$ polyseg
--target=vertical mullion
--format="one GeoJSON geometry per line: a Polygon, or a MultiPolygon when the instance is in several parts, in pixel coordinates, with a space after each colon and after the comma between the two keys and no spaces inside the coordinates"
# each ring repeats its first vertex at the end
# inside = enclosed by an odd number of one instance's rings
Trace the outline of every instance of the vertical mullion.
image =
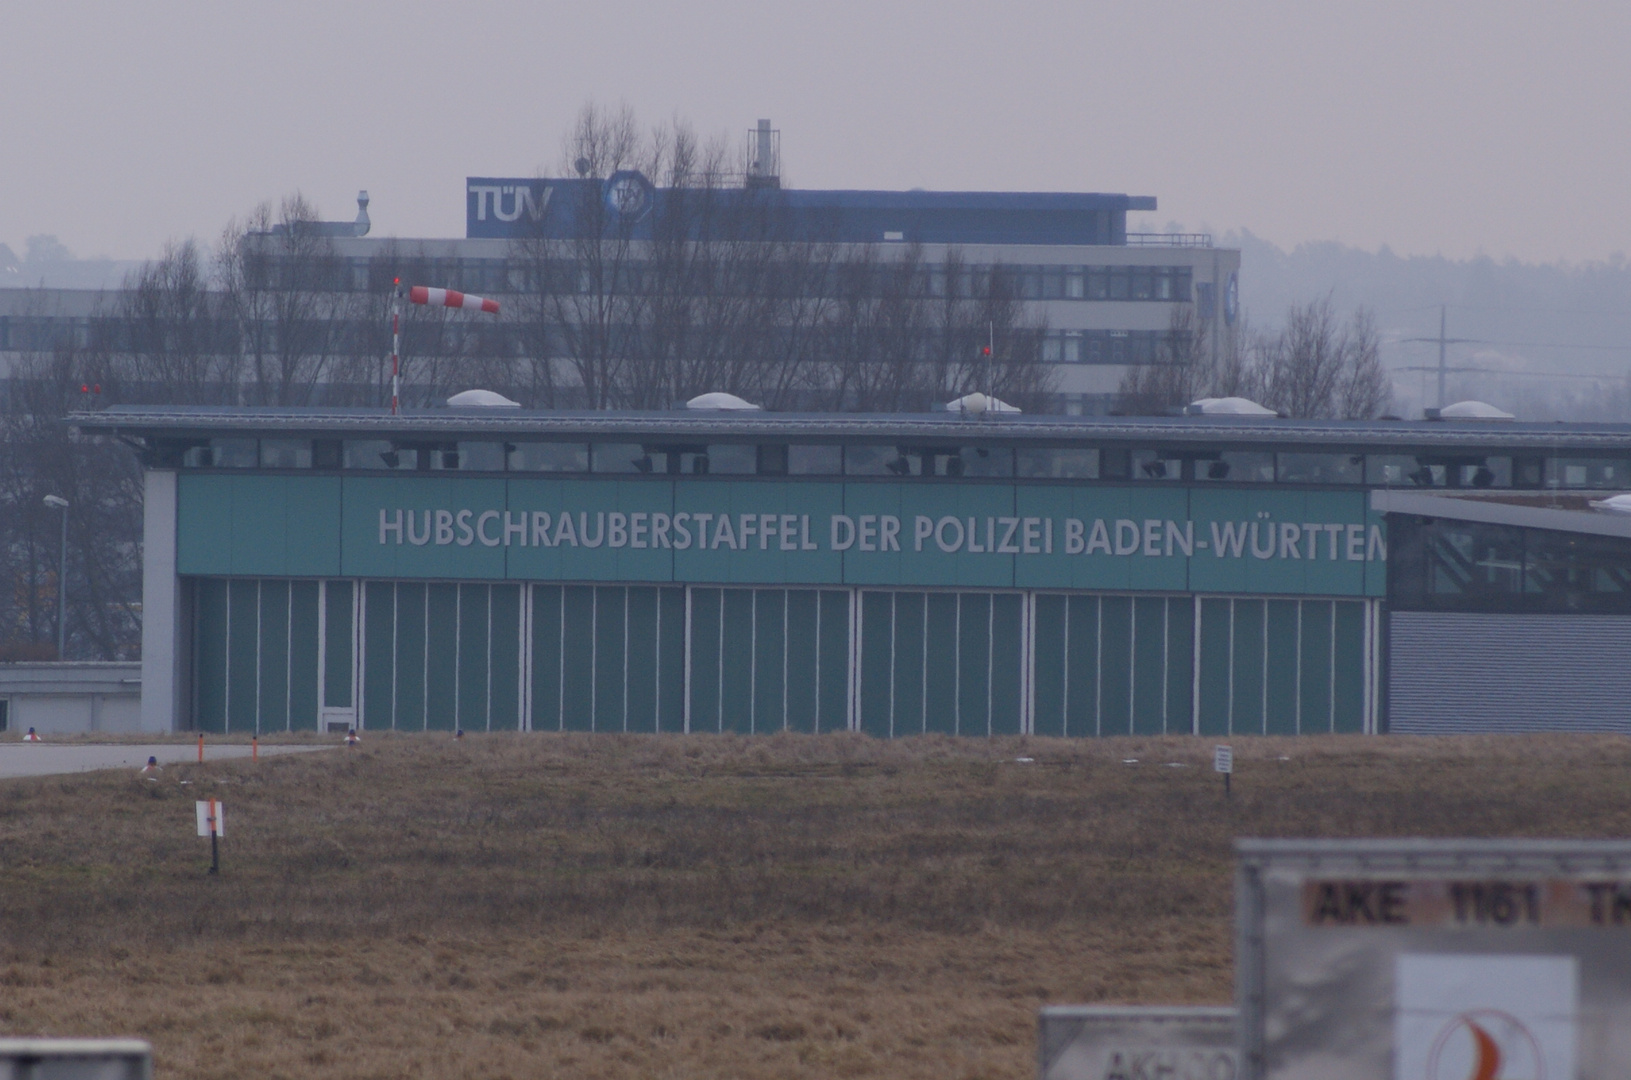
{"type": "Polygon", "coordinates": [[[718,637],[716,675],[716,733],[723,733],[723,672],[725,664],[725,588],[721,587],[718,591],[719,600],[718,621],[718,637]]]}
{"type": "Polygon", "coordinates": [[[1197,593],[1193,598],[1192,651],[1192,697],[1191,734],[1198,736],[1200,732],[1202,638],[1201,640],[1202,618],[1202,597],[1197,593]]]}
{"type": "Polygon", "coordinates": [[[456,731],[463,729],[463,719],[461,711],[462,688],[461,684],[462,634],[462,604],[463,586],[455,582],[455,643],[453,670],[454,678],[454,715],[456,731]]]}
{"type": "Polygon", "coordinates": [[[986,670],[987,696],[986,707],[986,736],[991,737],[993,727],[994,683],[993,675],[994,661],[994,618],[996,593],[988,598],[988,616],[986,670]]]}
{"type": "Polygon", "coordinates": [[[591,627],[590,631],[591,649],[591,661],[589,674],[590,692],[590,731],[598,730],[596,725],[598,714],[598,609],[600,605],[601,586],[592,586],[591,591],[591,627]]]}
{"type": "MultiPolygon", "coordinates": [[[[783,615],[782,638],[782,732],[789,729],[789,715],[788,711],[789,699],[788,681],[789,669],[789,610],[790,590],[782,589],[782,611],[783,615]]],[[[816,600],[819,609],[819,593],[816,600]]],[[[819,652],[819,638],[817,648],[819,652]]]]}
{"type": "Polygon", "coordinates": [[[424,629],[421,634],[422,640],[423,661],[421,667],[422,677],[421,700],[421,731],[428,730],[428,673],[430,666],[429,648],[430,642],[429,598],[430,594],[429,582],[422,590],[422,617],[424,629]]]}
{"type": "Polygon", "coordinates": [[[629,652],[629,629],[630,587],[626,586],[623,589],[623,631],[622,728],[626,734],[629,729],[629,695],[628,686],[630,661],[629,652]]]}
{"type": "Polygon", "coordinates": [[[292,681],[293,659],[292,641],[293,617],[293,582],[290,582],[286,594],[285,682],[285,732],[292,730],[292,681]]]}
{"type": "Polygon", "coordinates": [[[692,606],[693,586],[684,585],[684,636],[682,724],[684,733],[691,733],[692,628],[692,606]]]}
{"type": "Polygon", "coordinates": [[[1297,614],[1295,647],[1296,651],[1295,687],[1295,696],[1294,729],[1297,734],[1302,734],[1302,700],[1301,695],[1302,673],[1303,613],[1306,601],[1299,599],[1296,605],[1297,614]]]}
{"type": "Polygon", "coordinates": [[[757,734],[757,678],[758,664],[757,647],[758,643],[757,616],[761,589],[751,589],[750,594],[750,672],[749,724],[750,733],[757,734]]]}
{"type": "Polygon", "coordinates": [[[1103,657],[1103,602],[1104,596],[1095,596],[1096,619],[1095,696],[1095,735],[1103,737],[1103,686],[1104,680],[1103,657]]]}
{"type": "Polygon", "coordinates": [[[1063,622],[1062,669],[1061,720],[1061,736],[1070,735],[1069,722],[1069,714],[1071,671],[1070,629],[1072,606],[1068,593],[1063,599],[1064,617],[1063,622]]]}
{"type": "Polygon", "coordinates": [[[891,618],[889,652],[890,661],[888,672],[889,705],[888,732],[890,738],[894,738],[896,697],[896,647],[897,643],[896,624],[898,613],[898,591],[890,591],[891,602],[890,609],[891,618]]]}
{"type": "Polygon", "coordinates": [[[400,637],[400,623],[402,616],[400,600],[400,582],[392,582],[392,605],[393,614],[391,660],[391,693],[390,726],[392,730],[396,730],[401,722],[398,713],[398,682],[396,668],[400,661],[399,645],[400,637]]]}
{"type": "Polygon", "coordinates": [[[1173,599],[1169,596],[1165,601],[1163,607],[1162,632],[1163,636],[1162,695],[1162,706],[1163,734],[1170,734],[1169,697],[1170,665],[1170,610],[1173,599]]]}
{"type": "Polygon", "coordinates": [[[920,678],[920,715],[919,732],[927,733],[927,674],[928,652],[928,601],[929,595],[926,590],[923,598],[922,609],[922,628],[920,640],[921,649],[920,678]]]}
{"type": "Polygon", "coordinates": [[[1132,736],[1136,731],[1136,710],[1138,694],[1137,667],[1138,654],[1137,647],[1140,630],[1138,615],[1138,596],[1129,594],[1126,598],[1128,603],[1130,635],[1128,657],[1129,662],[1128,677],[1129,699],[1128,723],[1126,733],[1132,736]]]}
{"type": "Polygon", "coordinates": [[[660,716],[662,696],[662,662],[663,590],[659,585],[656,589],[655,604],[654,687],[653,733],[660,733],[660,716]]]}
{"type": "Polygon", "coordinates": [[[494,586],[490,583],[486,586],[487,592],[486,612],[487,616],[486,687],[485,710],[487,731],[492,732],[492,702],[493,680],[492,670],[493,652],[493,631],[492,608],[494,586]]]}
{"type": "Polygon", "coordinates": [[[964,594],[960,592],[956,594],[954,646],[954,732],[959,736],[963,735],[961,709],[961,672],[961,622],[964,594]]]}
{"type": "Polygon", "coordinates": [[[815,595],[816,618],[815,629],[815,670],[816,674],[815,691],[815,715],[812,727],[815,732],[821,733],[821,687],[822,683],[821,652],[821,645],[822,641],[821,630],[822,593],[818,586],[815,595]]]}
{"type": "Polygon", "coordinates": [[[1233,724],[1234,716],[1233,712],[1234,698],[1235,668],[1234,659],[1235,647],[1236,599],[1231,597],[1228,602],[1229,624],[1228,669],[1228,706],[1226,727],[1229,734],[1234,734],[1233,724]]]}
{"type": "Polygon", "coordinates": [[[1261,659],[1262,672],[1260,689],[1262,734],[1267,735],[1267,706],[1269,698],[1268,684],[1269,664],[1269,610],[1266,598],[1260,601],[1263,605],[1261,659]]]}
{"type": "Polygon", "coordinates": [[[254,647],[255,651],[255,663],[254,732],[257,736],[261,731],[261,712],[263,697],[262,675],[264,640],[264,612],[263,597],[264,579],[257,579],[255,594],[256,599],[254,647]]]}
{"type": "Polygon", "coordinates": [[[1330,624],[1330,649],[1328,701],[1328,723],[1327,730],[1334,732],[1335,724],[1336,624],[1336,601],[1333,600],[1330,606],[1331,613],[1330,624]]]}

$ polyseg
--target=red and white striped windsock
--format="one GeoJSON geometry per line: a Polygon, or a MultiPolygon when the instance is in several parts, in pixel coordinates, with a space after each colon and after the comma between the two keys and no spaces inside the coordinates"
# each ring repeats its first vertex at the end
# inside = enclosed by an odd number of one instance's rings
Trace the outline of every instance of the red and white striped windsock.
{"type": "Polygon", "coordinates": [[[414,304],[474,310],[495,314],[499,313],[499,303],[494,300],[449,289],[433,288],[422,286],[412,286],[409,291],[409,299],[414,304]]]}

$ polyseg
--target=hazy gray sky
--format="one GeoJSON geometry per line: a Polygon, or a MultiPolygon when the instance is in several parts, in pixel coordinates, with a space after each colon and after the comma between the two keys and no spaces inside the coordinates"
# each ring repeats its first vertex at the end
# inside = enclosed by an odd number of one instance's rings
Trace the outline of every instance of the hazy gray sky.
{"type": "Polygon", "coordinates": [[[1283,246],[1321,238],[1412,253],[1590,261],[1631,250],[1631,4],[1623,0],[1447,3],[1185,0],[1163,2],[876,0],[548,3],[529,2],[91,3],[0,0],[0,240],[19,250],[27,234],[55,233],[80,256],[150,257],[170,238],[213,239],[228,218],[298,188],[332,217],[351,217],[356,188],[369,188],[376,235],[462,236],[466,175],[530,175],[555,167],[563,134],[583,102],[628,103],[649,123],[679,114],[704,133],[739,134],[765,115],[782,131],[784,174],[791,187],[1116,191],[1159,196],[1158,224],[1248,229],[1283,246]]]}

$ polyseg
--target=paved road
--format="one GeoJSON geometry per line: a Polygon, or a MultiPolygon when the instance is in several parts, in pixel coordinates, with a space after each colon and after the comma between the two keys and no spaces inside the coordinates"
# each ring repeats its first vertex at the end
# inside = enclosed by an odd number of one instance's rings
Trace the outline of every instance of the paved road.
{"type": "MultiPolygon", "coordinates": [[[[118,768],[139,769],[151,755],[161,763],[197,762],[197,744],[174,743],[160,744],[84,744],[18,743],[0,745],[0,778],[50,775],[118,768]]],[[[240,745],[206,746],[206,761],[245,757],[251,753],[251,747],[240,745]]],[[[329,748],[321,746],[261,746],[260,755],[271,755],[329,748]]]]}

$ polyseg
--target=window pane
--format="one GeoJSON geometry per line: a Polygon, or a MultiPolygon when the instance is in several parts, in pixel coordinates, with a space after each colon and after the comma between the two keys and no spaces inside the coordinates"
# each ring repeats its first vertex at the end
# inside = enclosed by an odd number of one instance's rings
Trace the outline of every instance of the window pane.
{"type": "Polygon", "coordinates": [[[593,444],[591,459],[593,473],[632,473],[650,470],[640,468],[641,463],[649,464],[651,459],[639,444],[599,443],[593,444]]]}
{"type": "Polygon", "coordinates": [[[734,475],[751,475],[757,471],[757,461],[756,446],[741,444],[715,444],[708,447],[705,457],[688,471],[699,473],[734,475]]]}
{"type": "Polygon", "coordinates": [[[1245,452],[1227,451],[1221,453],[1216,460],[1197,460],[1194,466],[1196,481],[1271,482],[1274,478],[1274,455],[1267,452],[1245,452]]]}
{"type": "Polygon", "coordinates": [[[1016,474],[1022,478],[1075,479],[1097,479],[1099,475],[1099,451],[1095,448],[1023,448],[1016,453],[1016,474]]]}
{"type": "Polygon", "coordinates": [[[1429,483],[1419,483],[1420,468],[1415,457],[1410,455],[1373,455],[1367,455],[1365,470],[1366,484],[1391,487],[1432,486],[1429,474],[1426,478],[1429,483]]]}
{"type": "Polygon", "coordinates": [[[887,445],[851,445],[844,448],[844,475],[866,476],[906,475],[910,470],[910,463],[900,455],[896,447],[887,445]]]}
{"type": "Polygon", "coordinates": [[[540,442],[513,444],[507,453],[509,471],[536,472],[585,472],[588,467],[588,444],[540,442]]]}
{"type": "Polygon", "coordinates": [[[1559,487],[1605,489],[1624,489],[1631,486],[1631,461],[1620,459],[1588,459],[1566,458],[1553,461],[1549,485],[1559,487]]]}
{"type": "Polygon", "coordinates": [[[210,445],[212,466],[219,468],[255,468],[259,462],[257,441],[253,439],[212,439],[210,445]]]}
{"type": "Polygon", "coordinates": [[[1071,299],[1082,299],[1084,295],[1084,280],[1083,275],[1079,270],[1068,274],[1065,279],[1065,297],[1071,299]]]}
{"type": "Polygon", "coordinates": [[[260,442],[260,465],[264,468],[299,469],[310,468],[312,464],[312,446],[310,440],[268,439],[260,442]]]}
{"type": "Polygon", "coordinates": [[[1357,454],[1284,453],[1279,455],[1279,481],[1292,483],[1357,484],[1364,480],[1364,456],[1357,454]]]}
{"type": "Polygon", "coordinates": [[[961,447],[956,454],[946,457],[938,473],[949,476],[990,477],[1011,478],[1014,472],[1013,451],[1007,447],[961,447]]]}
{"type": "Polygon", "coordinates": [[[836,445],[790,445],[787,449],[787,470],[790,475],[840,475],[843,471],[843,447],[836,445]]]}
{"type": "Polygon", "coordinates": [[[1179,480],[1182,476],[1182,459],[1164,456],[1162,452],[1150,450],[1135,450],[1132,456],[1133,478],[1141,480],[1179,480]]]}
{"type": "Polygon", "coordinates": [[[429,451],[429,468],[434,471],[502,471],[504,464],[504,444],[491,442],[459,442],[455,446],[438,448],[429,451]]]}

